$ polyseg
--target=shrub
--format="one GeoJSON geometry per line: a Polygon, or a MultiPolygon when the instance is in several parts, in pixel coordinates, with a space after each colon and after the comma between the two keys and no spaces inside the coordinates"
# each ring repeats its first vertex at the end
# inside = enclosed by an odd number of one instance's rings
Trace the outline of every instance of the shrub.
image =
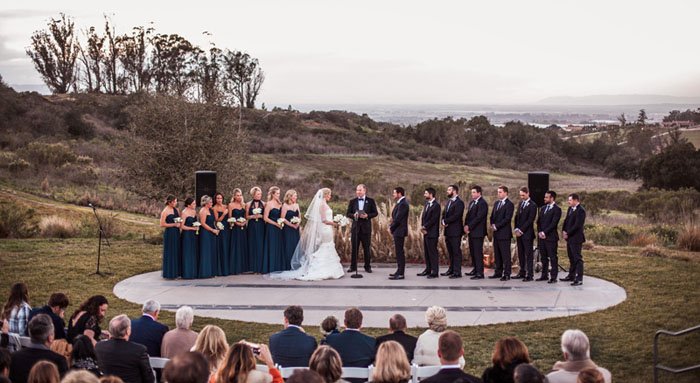
{"type": "Polygon", "coordinates": [[[22,172],[30,167],[30,163],[23,159],[19,158],[18,158],[9,163],[8,167],[11,172],[16,173],[22,172]]]}
{"type": "Polygon", "coordinates": [[[680,233],[678,237],[678,247],[684,249],[692,251],[700,251],[700,228],[693,224],[687,224],[684,228],[680,233]]]}
{"type": "Polygon", "coordinates": [[[38,224],[34,209],[7,203],[0,203],[0,238],[27,238],[35,236],[39,232],[38,224]]]}
{"type": "Polygon", "coordinates": [[[66,124],[68,133],[74,137],[88,139],[94,137],[95,133],[95,127],[91,124],[84,121],[80,112],[76,110],[71,110],[64,115],[64,121],[66,124]]]}
{"type": "Polygon", "coordinates": [[[678,236],[678,229],[669,225],[656,225],[651,228],[650,232],[654,234],[663,244],[667,246],[671,245],[676,244],[678,236]]]}
{"type": "Polygon", "coordinates": [[[66,219],[58,216],[48,216],[42,218],[39,224],[39,228],[42,236],[49,238],[71,238],[76,236],[78,232],[72,221],[66,219]]]}
{"type": "Polygon", "coordinates": [[[22,157],[34,164],[39,165],[48,165],[56,167],[59,167],[67,163],[73,162],[77,160],[77,156],[68,145],[61,143],[56,143],[50,144],[38,142],[31,142],[26,147],[21,150],[22,157]]]}
{"type": "Polygon", "coordinates": [[[658,242],[658,238],[654,234],[645,232],[644,233],[640,233],[636,235],[630,240],[629,245],[637,247],[644,247],[656,245],[658,242]]]}
{"type": "Polygon", "coordinates": [[[609,246],[623,246],[628,244],[632,238],[632,234],[630,230],[623,226],[615,226],[591,225],[586,224],[585,235],[597,244],[609,246]]]}
{"type": "Polygon", "coordinates": [[[648,257],[656,257],[664,258],[668,257],[664,249],[655,245],[649,245],[644,247],[640,253],[641,256],[648,257]]]}
{"type": "MultiPolygon", "coordinates": [[[[98,216],[103,228],[105,236],[109,238],[119,234],[119,231],[117,225],[117,214],[111,213],[98,212],[98,216]]],[[[81,226],[80,235],[83,237],[93,237],[97,236],[99,232],[99,227],[93,214],[84,217],[81,221],[81,226]]]]}
{"type": "Polygon", "coordinates": [[[16,155],[12,152],[4,151],[0,151],[0,168],[8,168],[11,163],[16,160],[16,155]]]}

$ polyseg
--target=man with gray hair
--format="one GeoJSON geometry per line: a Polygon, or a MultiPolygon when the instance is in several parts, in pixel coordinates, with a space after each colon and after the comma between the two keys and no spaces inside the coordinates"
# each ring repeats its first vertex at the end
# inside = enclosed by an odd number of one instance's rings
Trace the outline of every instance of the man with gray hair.
{"type": "Polygon", "coordinates": [[[161,357],[161,350],[163,337],[168,332],[169,328],[164,324],[157,322],[160,310],[160,303],[154,300],[149,299],[143,304],[142,317],[131,320],[131,341],[146,346],[149,357],[161,357]]]}
{"type": "Polygon", "coordinates": [[[25,347],[11,355],[10,372],[9,379],[15,383],[23,383],[27,382],[30,370],[36,363],[42,360],[46,360],[56,365],[61,376],[63,376],[68,370],[66,359],[61,355],[50,350],[50,346],[54,339],[54,327],[51,318],[45,314],[38,314],[28,323],[28,330],[31,340],[29,347],[25,347]]]}
{"type": "Polygon", "coordinates": [[[193,309],[188,306],[181,306],[176,313],[176,328],[167,332],[163,337],[161,349],[161,357],[171,359],[176,355],[188,352],[194,345],[198,334],[190,329],[193,322],[194,316],[193,309]]]}
{"type": "Polygon", "coordinates": [[[110,340],[98,342],[95,349],[100,369],[107,375],[115,375],[119,377],[126,383],[153,383],[155,379],[146,350],[146,346],[129,341],[131,334],[131,322],[126,314],[122,314],[113,318],[109,323],[110,340]]]}
{"type": "Polygon", "coordinates": [[[580,330],[565,330],[561,338],[561,345],[564,361],[559,361],[554,364],[553,369],[547,376],[548,383],[576,383],[579,371],[588,368],[595,368],[602,373],[606,383],[611,383],[611,374],[607,369],[597,366],[590,358],[590,345],[588,337],[580,330]]]}

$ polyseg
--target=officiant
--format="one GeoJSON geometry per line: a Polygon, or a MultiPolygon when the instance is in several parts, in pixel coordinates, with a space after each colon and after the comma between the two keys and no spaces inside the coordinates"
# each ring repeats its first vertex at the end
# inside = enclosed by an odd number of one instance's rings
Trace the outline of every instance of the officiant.
{"type": "Polygon", "coordinates": [[[356,186],[356,198],[349,201],[346,216],[353,220],[351,231],[351,244],[352,248],[351,265],[347,272],[355,272],[357,269],[357,262],[360,244],[362,244],[364,260],[364,268],[367,273],[371,273],[371,241],[372,227],[371,220],[377,216],[378,212],[376,204],[374,200],[366,195],[367,189],[363,183],[356,186]]]}

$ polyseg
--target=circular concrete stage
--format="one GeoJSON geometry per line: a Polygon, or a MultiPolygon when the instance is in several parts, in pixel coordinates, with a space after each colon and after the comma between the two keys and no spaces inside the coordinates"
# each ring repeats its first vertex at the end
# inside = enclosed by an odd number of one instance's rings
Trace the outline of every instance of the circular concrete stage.
{"type": "MultiPolygon", "coordinates": [[[[353,306],[359,307],[364,313],[363,327],[388,327],[388,317],[394,313],[402,313],[407,319],[409,327],[426,327],[424,312],[429,306],[438,305],[447,308],[449,325],[462,326],[524,321],[583,314],[613,306],[625,300],[626,294],[623,288],[610,282],[591,277],[585,277],[583,286],[572,287],[567,281],[551,284],[544,282],[500,281],[495,279],[470,280],[467,276],[460,279],[441,278],[430,280],[415,275],[424,268],[417,266],[407,267],[405,280],[396,281],[388,280],[388,274],[394,271],[396,266],[373,267],[373,274],[363,273],[363,279],[352,279],[347,275],[340,279],[311,282],[299,281],[276,281],[268,280],[259,275],[240,275],[198,280],[163,280],[160,271],[138,275],[119,282],[114,289],[115,296],[139,304],[148,299],[157,299],[165,310],[174,311],[181,305],[193,306],[197,316],[276,324],[282,323],[284,310],[289,304],[301,305],[305,312],[305,325],[310,326],[318,325],[327,315],[334,315],[342,321],[344,309],[353,306]]],[[[487,269],[487,276],[494,272],[487,269]]]]}

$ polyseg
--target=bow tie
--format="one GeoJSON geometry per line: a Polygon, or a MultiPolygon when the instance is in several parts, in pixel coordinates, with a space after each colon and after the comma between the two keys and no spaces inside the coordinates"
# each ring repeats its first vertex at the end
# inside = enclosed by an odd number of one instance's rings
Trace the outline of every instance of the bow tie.
{"type": "Polygon", "coordinates": [[[359,201],[363,201],[364,203],[364,199],[362,198],[357,200],[359,201]]]}

